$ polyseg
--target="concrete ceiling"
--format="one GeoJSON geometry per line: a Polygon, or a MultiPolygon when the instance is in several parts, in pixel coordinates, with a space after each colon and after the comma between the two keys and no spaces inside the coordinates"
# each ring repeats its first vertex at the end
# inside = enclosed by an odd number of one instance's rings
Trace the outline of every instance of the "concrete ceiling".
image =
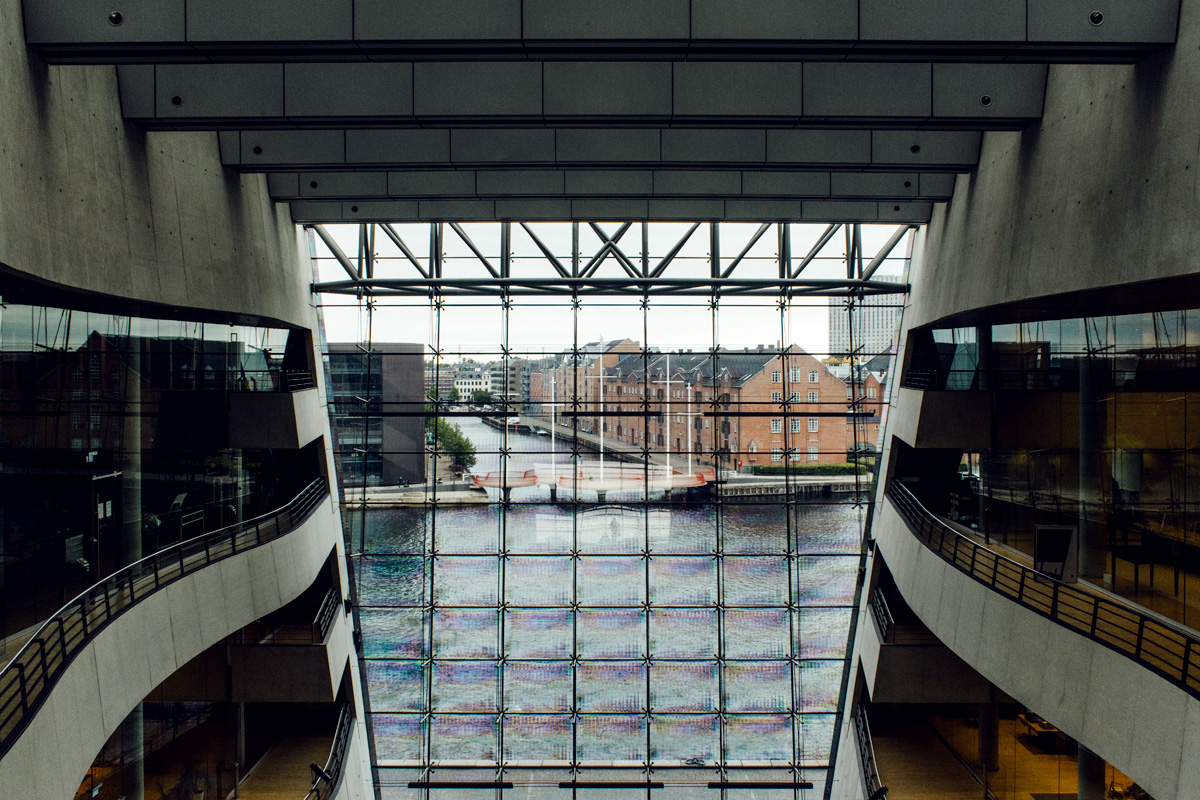
{"type": "Polygon", "coordinates": [[[222,161],[236,170],[267,172],[273,198],[291,204],[296,221],[559,219],[689,219],[922,222],[953,190],[953,175],[977,164],[981,131],[1022,129],[1040,118],[1049,63],[1129,63],[1174,42],[1179,0],[702,0],[253,0],[26,0],[27,44],[52,63],[116,63],[125,118],[153,130],[219,130],[222,161]]]}

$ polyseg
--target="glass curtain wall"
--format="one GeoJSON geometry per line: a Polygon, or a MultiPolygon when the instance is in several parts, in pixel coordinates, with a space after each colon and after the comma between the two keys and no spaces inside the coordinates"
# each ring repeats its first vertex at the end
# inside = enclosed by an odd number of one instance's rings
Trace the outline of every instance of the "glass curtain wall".
{"type": "MultiPolygon", "coordinates": [[[[379,780],[386,798],[573,797],[590,783],[647,786],[653,797],[752,797],[751,783],[815,784],[794,796],[820,797],[831,756],[884,404],[891,348],[829,352],[828,319],[854,305],[845,299],[789,297],[777,296],[433,296],[427,299],[374,298],[345,306],[325,298],[325,329],[358,335],[363,369],[386,371],[389,359],[412,359],[412,343],[420,346],[425,393],[417,398],[360,397],[338,413],[361,415],[360,431],[404,425],[415,448],[360,450],[360,464],[343,454],[345,528],[353,572],[379,780]],[[359,476],[416,454],[422,462],[414,477],[362,482],[359,476]]],[[[709,270],[702,245],[692,256],[696,270],[709,270]]],[[[764,275],[776,271],[772,253],[759,256],[764,275]]],[[[357,385],[375,385],[377,376],[360,374],[357,385]]]]}
{"type": "Polygon", "coordinates": [[[229,438],[227,397],[233,392],[277,392],[312,384],[309,364],[288,364],[305,350],[296,334],[285,329],[141,318],[8,302],[0,310],[0,643],[10,657],[26,640],[22,635],[84,589],[127,564],[173,543],[273,509],[290,499],[289,475],[297,471],[286,456],[268,450],[241,448],[229,438]]]}
{"type": "Polygon", "coordinates": [[[912,364],[904,379],[905,386],[938,390],[988,391],[992,395],[990,447],[948,452],[940,469],[945,480],[928,482],[923,490],[932,509],[978,530],[988,538],[1032,555],[1037,525],[1097,525],[1107,546],[1106,585],[1131,599],[1194,628],[1200,626],[1200,535],[1197,531],[1198,442],[1196,438],[1199,395],[1200,310],[1186,309],[915,331],[912,335],[912,364]],[[954,481],[946,472],[958,467],[960,478],[954,481]]]}

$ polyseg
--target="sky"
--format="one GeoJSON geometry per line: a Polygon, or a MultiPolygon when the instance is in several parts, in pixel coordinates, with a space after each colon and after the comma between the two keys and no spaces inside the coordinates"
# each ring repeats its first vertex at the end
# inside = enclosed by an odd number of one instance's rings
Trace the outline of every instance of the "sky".
{"type": "MultiPolygon", "coordinates": [[[[708,350],[715,340],[730,349],[787,342],[819,355],[828,349],[829,298],[796,299],[782,316],[775,298],[727,298],[720,301],[715,332],[708,298],[651,298],[649,313],[644,315],[638,301],[619,297],[584,297],[576,319],[568,298],[514,297],[508,321],[508,341],[513,354],[553,353],[572,345],[577,323],[579,343],[627,337],[660,349],[708,350]]],[[[371,339],[375,342],[440,342],[441,350],[453,361],[459,356],[486,360],[503,340],[503,315],[498,298],[447,298],[438,319],[427,298],[379,299],[372,317],[371,339]]],[[[365,314],[356,298],[326,294],[322,301],[327,340],[334,342],[362,342],[366,336],[365,314]]],[[[709,231],[706,223],[695,232],[664,273],[664,277],[701,277],[708,274],[709,231]]],[[[513,276],[550,276],[552,269],[530,236],[514,224],[511,244],[513,276]]],[[[487,277],[487,271],[470,250],[447,226],[445,236],[444,276],[458,278],[487,277]]],[[[777,236],[769,230],[747,254],[734,275],[750,278],[771,278],[777,276],[777,236]]],[[[394,243],[379,230],[375,242],[377,278],[420,277],[394,243]]],[[[845,278],[845,237],[840,230],[801,276],[815,278],[845,278]]],[[[570,264],[571,223],[532,223],[529,227],[560,261],[570,264]]],[[[692,226],[685,223],[652,223],[649,227],[648,248],[652,265],[658,262],[692,226]]],[[[758,224],[720,223],[722,265],[727,268],[757,230],[758,224]]],[[[463,223],[462,228],[494,265],[500,261],[499,223],[463,223]]],[[[418,261],[424,264],[429,254],[428,224],[398,224],[393,226],[418,261]]],[[[824,225],[793,224],[791,233],[793,258],[800,261],[825,229],[824,225]]],[[[864,257],[869,261],[895,229],[893,225],[864,225],[862,230],[864,257]]],[[[320,281],[344,280],[348,276],[317,238],[318,274],[320,281]]],[[[358,251],[358,225],[327,225],[327,229],[352,261],[358,251]]],[[[903,240],[876,274],[876,278],[899,280],[908,243],[903,240]]],[[[636,223],[619,243],[623,252],[635,263],[641,259],[641,228],[636,223]]],[[[581,225],[580,248],[585,264],[603,243],[587,225],[581,225]]],[[[597,277],[625,277],[618,263],[608,257],[597,273],[597,277]]],[[[600,226],[612,236],[619,226],[608,222],[600,226]]]]}

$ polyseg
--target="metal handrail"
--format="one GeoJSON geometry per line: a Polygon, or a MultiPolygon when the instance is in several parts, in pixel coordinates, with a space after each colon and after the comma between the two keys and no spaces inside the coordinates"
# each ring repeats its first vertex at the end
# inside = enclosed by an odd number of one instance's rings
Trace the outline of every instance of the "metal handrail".
{"type": "Polygon", "coordinates": [[[355,719],[352,706],[348,703],[343,705],[340,713],[330,754],[322,771],[314,779],[312,787],[303,800],[329,800],[335,794],[344,772],[344,766],[355,719]]]}
{"type": "Polygon", "coordinates": [[[860,758],[867,798],[877,798],[886,796],[886,788],[882,783],[878,769],[864,706],[859,703],[853,715],[860,758]]]}
{"type": "Polygon", "coordinates": [[[289,646],[322,644],[332,626],[340,600],[340,594],[336,587],[329,587],[318,609],[311,622],[281,622],[272,624],[259,622],[252,623],[244,627],[238,635],[241,640],[235,643],[246,645],[282,645],[289,646]]]}
{"type": "Polygon", "coordinates": [[[898,481],[891,481],[885,493],[918,539],[953,566],[994,591],[1047,618],[1123,655],[1174,684],[1194,697],[1200,698],[1200,639],[1132,608],[1058,581],[1045,574],[1026,567],[978,544],[950,527],[924,508],[908,488],[898,481]]]}
{"type": "Polygon", "coordinates": [[[314,643],[319,643],[324,641],[333,623],[338,608],[340,604],[340,594],[336,587],[331,587],[325,596],[313,622],[314,643]]]}
{"type": "Polygon", "coordinates": [[[294,499],[276,511],[173,545],[122,569],[90,587],[51,616],[0,673],[0,758],[6,755],[47,698],[52,689],[77,654],[120,614],[165,586],[212,563],[273,540],[298,528],[328,496],[328,484],[320,477],[302,490],[294,499]]]}
{"type": "Polygon", "coordinates": [[[870,594],[870,607],[874,618],[879,627],[882,641],[891,644],[894,640],[894,618],[880,587],[876,587],[870,594]]]}

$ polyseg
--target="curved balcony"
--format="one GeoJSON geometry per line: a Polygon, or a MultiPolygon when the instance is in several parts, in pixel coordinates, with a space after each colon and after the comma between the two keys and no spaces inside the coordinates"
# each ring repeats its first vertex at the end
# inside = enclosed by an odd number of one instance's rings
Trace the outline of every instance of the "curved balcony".
{"type": "Polygon", "coordinates": [[[956,531],[922,506],[909,489],[900,483],[891,482],[886,493],[918,539],[955,567],[989,588],[1006,596],[1015,602],[1129,658],[1185,690],[1194,697],[1200,698],[1200,639],[1130,607],[1058,581],[996,553],[956,531]]]}
{"type": "Polygon", "coordinates": [[[1193,633],[1101,595],[1055,580],[1004,557],[956,531],[922,506],[907,488],[892,481],[874,524],[877,552],[884,558],[904,599],[927,627],[960,658],[1007,694],[1038,713],[1160,798],[1191,797],[1200,771],[1191,755],[1200,747],[1200,643],[1193,633]]]}
{"type": "MultiPolygon", "coordinates": [[[[0,673],[0,763],[8,756],[78,657],[118,618],[138,608],[149,599],[164,596],[164,590],[203,569],[276,540],[301,527],[329,497],[328,485],[322,477],[312,482],[286,505],[271,513],[166,548],[119,571],[86,590],[50,617],[0,673]]],[[[103,698],[88,698],[93,706],[101,706],[103,698]]],[[[96,665],[102,682],[104,673],[97,656],[96,665]]],[[[256,616],[252,607],[246,613],[256,616]]],[[[195,616],[196,606],[188,609],[195,616]]]]}

